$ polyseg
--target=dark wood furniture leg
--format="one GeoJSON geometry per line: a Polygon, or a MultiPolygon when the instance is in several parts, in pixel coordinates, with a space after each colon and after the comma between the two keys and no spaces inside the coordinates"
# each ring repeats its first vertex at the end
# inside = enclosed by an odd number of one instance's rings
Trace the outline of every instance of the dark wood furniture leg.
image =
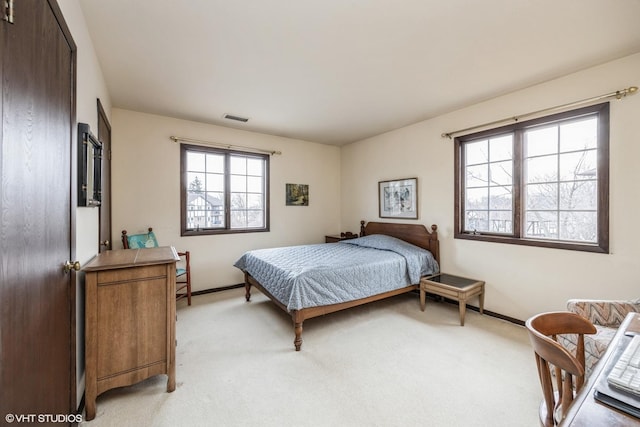
{"type": "Polygon", "coordinates": [[[279,301],[270,293],[254,278],[249,274],[245,272],[245,297],[247,302],[249,302],[251,296],[250,291],[252,286],[254,286],[273,301],[280,308],[291,315],[293,322],[294,331],[295,335],[294,344],[296,351],[300,351],[302,343],[302,338],[301,338],[303,327],[303,321],[307,318],[305,310],[300,310],[288,311],[285,305],[279,301]]]}
{"type": "Polygon", "coordinates": [[[294,325],[295,338],[294,341],[295,351],[301,351],[302,339],[303,325],[304,317],[300,313],[300,312],[296,310],[292,314],[294,325]]]}
{"type": "Polygon", "coordinates": [[[249,274],[245,273],[245,298],[247,302],[249,302],[251,297],[251,286],[252,286],[248,279],[248,275],[249,274]]]}

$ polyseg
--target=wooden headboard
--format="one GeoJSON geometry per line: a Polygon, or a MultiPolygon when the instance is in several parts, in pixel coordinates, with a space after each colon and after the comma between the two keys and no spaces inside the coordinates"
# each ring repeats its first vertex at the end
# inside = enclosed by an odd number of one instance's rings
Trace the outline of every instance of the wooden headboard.
{"type": "Polygon", "coordinates": [[[440,263],[439,252],[439,244],[436,225],[431,225],[431,232],[423,224],[406,224],[394,223],[372,222],[365,223],[364,219],[361,223],[361,236],[376,234],[382,234],[392,236],[428,250],[432,253],[435,259],[440,263]]]}

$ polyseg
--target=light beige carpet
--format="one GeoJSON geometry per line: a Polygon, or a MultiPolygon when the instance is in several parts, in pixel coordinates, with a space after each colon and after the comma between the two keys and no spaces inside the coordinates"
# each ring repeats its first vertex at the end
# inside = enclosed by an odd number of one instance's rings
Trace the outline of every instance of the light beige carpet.
{"type": "Polygon", "coordinates": [[[177,340],[177,389],[172,393],[166,393],[166,376],[156,376],[133,386],[107,391],[97,398],[97,417],[83,426],[463,426],[516,426],[533,427],[538,425],[538,408],[542,395],[526,330],[522,327],[468,310],[464,327],[460,327],[457,305],[428,300],[425,313],[420,311],[417,294],[408,294],[306,321],[304,326],[302,352],[294,352],[292,319],[256,290],[251,303],[245,303],[243,288],[194,297],[192,307],[178,302],[177,340]]]}

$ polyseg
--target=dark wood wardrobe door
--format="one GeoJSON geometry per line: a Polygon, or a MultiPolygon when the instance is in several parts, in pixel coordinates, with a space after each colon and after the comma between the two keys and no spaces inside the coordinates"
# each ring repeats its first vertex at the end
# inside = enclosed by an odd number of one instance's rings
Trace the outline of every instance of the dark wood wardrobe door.
{"type": "Polygon", "coordinates": [[[75,46],[55,0],[22,0],[14,2],[14,24],[1,21],[0,42],[0,81],[2,97],[2,125],[0,145],[0,414],[70,414],[75,408],[75,273],[64,273],[63,264],[74,259],[74,244],[75,199],[72,184],[72,145],[75,137],[75,46]]]}
{"type": "Polygon", "coordinates": [[[98,116],[98,138],[102,144],[103,149],[102,154],[102,164],[101,201],[99,217],[99,252],[113,249],[113,244],[111,222],[111,127],[106,114],[99,99],[97,100],[98,116]]]}

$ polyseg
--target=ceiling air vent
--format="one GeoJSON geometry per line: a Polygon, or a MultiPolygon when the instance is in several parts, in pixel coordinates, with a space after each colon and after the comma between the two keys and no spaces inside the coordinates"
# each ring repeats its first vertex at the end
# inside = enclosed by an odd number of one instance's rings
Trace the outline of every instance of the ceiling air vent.
{"type": "Polygon", "coordinates": [[[223,118],[224,117],[226,119],[238,121],[245,123],[250,119],[234,115],[228,114],[224,114],[223,118]]]}

